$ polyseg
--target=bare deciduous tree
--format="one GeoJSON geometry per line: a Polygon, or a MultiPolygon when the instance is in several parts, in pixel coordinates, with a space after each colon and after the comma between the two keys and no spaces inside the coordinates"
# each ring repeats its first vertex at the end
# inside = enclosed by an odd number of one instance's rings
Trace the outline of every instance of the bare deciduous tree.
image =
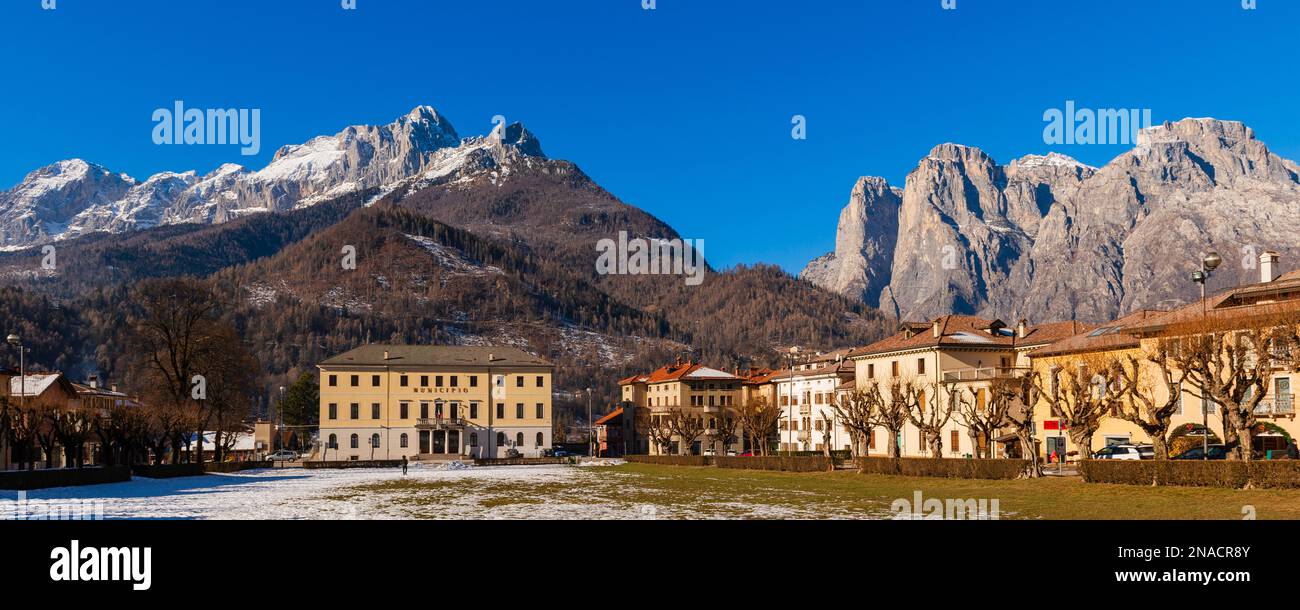
{"type": "Polygon", "coordinates": [[[950,394],[946,400],[942,395],[940,384],[926,384],[905,380],[900,383],[902,393],[906,396],[907,418],[920,432],[932,458],[942,458],[943,448],[942,431],[953,418],[953,401],[955,397],[950,394]]]}
{"type": "Polygon", "coordinates": [[[1259,313],[1234,320],[1204,319],[1173,326],[1167,330],[1161,340],[1169,345],[1170,360],[1184,372],[1195,387],[1193,391],[1217,404],[1224,422],[1224,441],[1232,459],[1252,460],[1253,429],[1256,424],[1256,410],[1265,397],[1276,367],[1296,369],[1297,314],[1282,307],[1261,306],[1259,313]]]}
{"type": "Polygon", "coordinates": [[[1119,362],[1116,368],[1122,392],[1119,417],[1139,427],[1152,441],[1155,458],[1162,461],[1169,458],[1168,436],[1173,417],[1179,410],[1183,386],[1188,374],[1174,364],[1170,356],[1171,342],[1162,338],[1143,358],[1128,356],[1119,362]],[[1164,399],[1159,398],[1157,390],[1164,391],[1164,399]]]}
{"type": "Polygon", "coordinates": [[[1033,378],[1036,391],[1049,406],[1053,416],[1061,419],[1067,426],[1070,439],[1079,450],[1081,460],[1091,459],[1092,449],[1092,440],[1104,418],[1113,411],[1117,412],[1123,396],[1119,379],[1119,365],[1116,359],[1099,356],[1087,356],[1079,360],[1071,371],[1055,368],[1048,372],[1046,381],[1036,374],[1033,378]]]}
{"type": "Polygon", "coordinates": [[[694,443],[705,432],[705,424],[703,418],[696,413],[680,408],[672,408],[668,416],[668,425],[673,435],[679,440],[679,455],[689,455],[694,443]]]}
{"type": "Polygon", "coordinates": [[[766,456],[768,452],[769,439],[778,432],[778,425],[781,415],[780,409],[761,396],[755,396],[738,408],[738,416],[743,433],[749,438],[751,451],[758,455],[766,456]]]}
{"type": "Polygon", "coordinates": [[[882,402],[879,384],[873,381],[864,389],[857,389],[850,393],[841,397],[840,401],[833,404],[835,415],[849,432],[852,439],[851,447],[854,458],[865,457],[869,454],[870,439],[876,425],[877,412],[882,402]]]}

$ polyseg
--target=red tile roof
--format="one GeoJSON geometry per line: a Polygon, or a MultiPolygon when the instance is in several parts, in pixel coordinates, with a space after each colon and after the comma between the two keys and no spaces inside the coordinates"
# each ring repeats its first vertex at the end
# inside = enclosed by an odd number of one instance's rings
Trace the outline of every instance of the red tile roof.
{"type": "Polygon", "coordinates": [[[1055,342],[1033,352],[1032,357],[1045,357],[1079,353],[1137,348],[1140,344],[1138,338],[1126,331],[1132,327],[1167,313],[1163,311],[1153,310],[1139,310],[1117,320],[1055,342]]]}
{"type": "Polygon", "coordinates": [[[1024,339],[1017,336],[1017,325],[1008,325],[1000,320],[987,319],[974,316],[948,315],[929,323],[906,322],[901,325],[899,333],[870,345],[850,352],[850,357],[856,357],[900,351],[941,347],[1004,347],[1010,349],[1046,344],[1091,328],[1087,325],[1073,321],[1052,323],[1028,327],[1024,339]],[[940,337],[934,337],[933,329],[936,322],[940,329],[940,337]]]}
{"type": "Polygon", "coordinates": [[[1300,271],[1293,271],[1273,281],[1239,286],[1207,297],[1204,303],[1199,300],[1129,327],[1132,333],[1139,334],[1151,334],[1179,324],[1191,323],[1204,319],[1217,323],[1243,322],[1255,317],[1285,314],[1293,315],[1300,314],[1300,271]]]}
{"type": "Polygon", "coordinates": [[[688,379],[735,381],[741,378],[726,372],[699,364],[690,362],[667,365],[647,375],[635,376],[620,381],[620,385],[626,385],[634,383],[648,383],[653,384],[688,379]]]}
{"type": "Polygon", "coordinates": [[[624,409],[621,406],[610,413],[596,420],[592,425],[604,425],[610,421],[620,416],[624,413],[624,409]]]}

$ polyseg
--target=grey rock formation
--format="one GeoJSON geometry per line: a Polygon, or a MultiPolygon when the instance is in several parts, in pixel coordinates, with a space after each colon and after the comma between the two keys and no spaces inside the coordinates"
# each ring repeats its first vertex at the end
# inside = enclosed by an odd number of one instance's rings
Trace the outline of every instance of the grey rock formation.
{"type": "Polygon", "coordinates": [[[893,256],[898,235],[898,217],[902,192],[889,186],[882,177],[862,177],[855,185],[848,204],[841,213],[837,229],[835,250],[811,262],[800,276],[816,284],[870,303],[878,301],[881,291],[891,282],[889,262],[893,256]]]}
{"type": "MultiPolygon", "coordinates": [[[[1242,123],[1205,119],[1189,119],[1143,130],[1134,149],[1096,170],[1059,154],[1025,157],[1002,168],[977,149],[951,145],[938,146],[908,177],[899,214],[899,232],[889,271],[891,277],[879,300],[883,309],[906,319],[924,319],[952,312],[1044,321],[1049,319],[1110,320],[1137,308],[1170,306],[1195,299],[1198,289],[1187,279],[1204,252],[1217,249],[1229,262],[1211,279],[1211,291],[1258,280],[1257,256],[1266,249],[1282,252],[1284,269],[1296,269],[1300,257],[1300,171],[1294,163],[1274,155],[1242,123]]],[[[856,297],[857,291],[835,282],[827,273],[814,268],[805,277],[822,286],[856,297]]],[[[839,235],[836,242],[853,243],[855,235],[839,235]]],[[[857,232],[859,228],[841,223],[842,230],[857,232]]]]}

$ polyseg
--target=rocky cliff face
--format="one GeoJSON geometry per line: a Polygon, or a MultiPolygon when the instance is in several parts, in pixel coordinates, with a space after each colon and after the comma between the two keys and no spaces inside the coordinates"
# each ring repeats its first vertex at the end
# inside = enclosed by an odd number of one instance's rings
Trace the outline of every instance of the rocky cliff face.
{"type": "Polygon", "coordinates": [[[868,303],[877,303],[881,292],[890,283],[890,264],[898,237],[898,218],[902,191],[891,187],[883,178],[863,177],[855,185],[848,204],[841,213],[837,230],[835,251],[813,261],[803,273],[804,277],[819,285],[853,298],[860,298],[868,303]]]}
{"type": "MultiPolygon", "coordinates": [[[[1300,243],[1293,237],[1300,228],[1300,174],[1295,163],[1276,156],[1242,123],[1192,118],[1142,131],[1136,148],[1097,170],[1064,156],[1026,157],[1001,167],[979,150],[950,144],[938,147],[909,175],[898,214],[898,239],[890,260],[890,281],[879,297],[882,308],[906,319],[923,319],[954,311],[1007,318],[1109,320],[1137,308],[1167,306],[1192,300],[1198,292],[1187,279],[1203,252],[1217,249],[1229,262],[1212,278],[1210,290],[1258,280],[1257,255],[1265,249],[1281,251],[1285,260],[1300,256],[1300,243]]],[[[841,222],[836,256],[815,260],[804,275],[818,285],[857,297],[856,290],[831,280],[825,266],[839,264],[838,245],[855,241],[858,228],[841,222]]]]}
{"type": "Polygon", "coordinates": [[[271,163],[257,172],[229,163],[200,178],[195,172],[158,174],[142,182],[80,160],[63,161],[31,173],[11,191],[0,192],[0,248],[16,249],[98,232],[117,233],[165,224],[226,222],[242,215],[310,206],[336,197],[374,187],[391,188],[421,176],[459,176],[478,171],[494,171],[511,161],[542,156],[541,144],[520,124],[504,126],[489,136],[461,140],[452,125],[432,108],[422,105],[389,125],[349,127],[336,135],[317,137],[301,145],[286,146],[277,151],[271,163]]]}

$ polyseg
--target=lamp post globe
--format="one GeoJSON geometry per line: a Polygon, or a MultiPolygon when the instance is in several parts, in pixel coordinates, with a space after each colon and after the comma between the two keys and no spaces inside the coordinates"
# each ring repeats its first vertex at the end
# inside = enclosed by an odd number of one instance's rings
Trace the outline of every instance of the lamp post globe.
{"type": "Polygon", "coordinates": [[[1211,252],[1203,258],[1203,268],[1207,271],[1211,272],[1217,269],[1223,262],[1223,258],[1216,252],[1211,252]]]}
{"type": "Polygon", "coordinates": [[[21,338],[16,334],[9,334],[6,339],[7,343],[14,346],[21,346],[21,338]]]}

